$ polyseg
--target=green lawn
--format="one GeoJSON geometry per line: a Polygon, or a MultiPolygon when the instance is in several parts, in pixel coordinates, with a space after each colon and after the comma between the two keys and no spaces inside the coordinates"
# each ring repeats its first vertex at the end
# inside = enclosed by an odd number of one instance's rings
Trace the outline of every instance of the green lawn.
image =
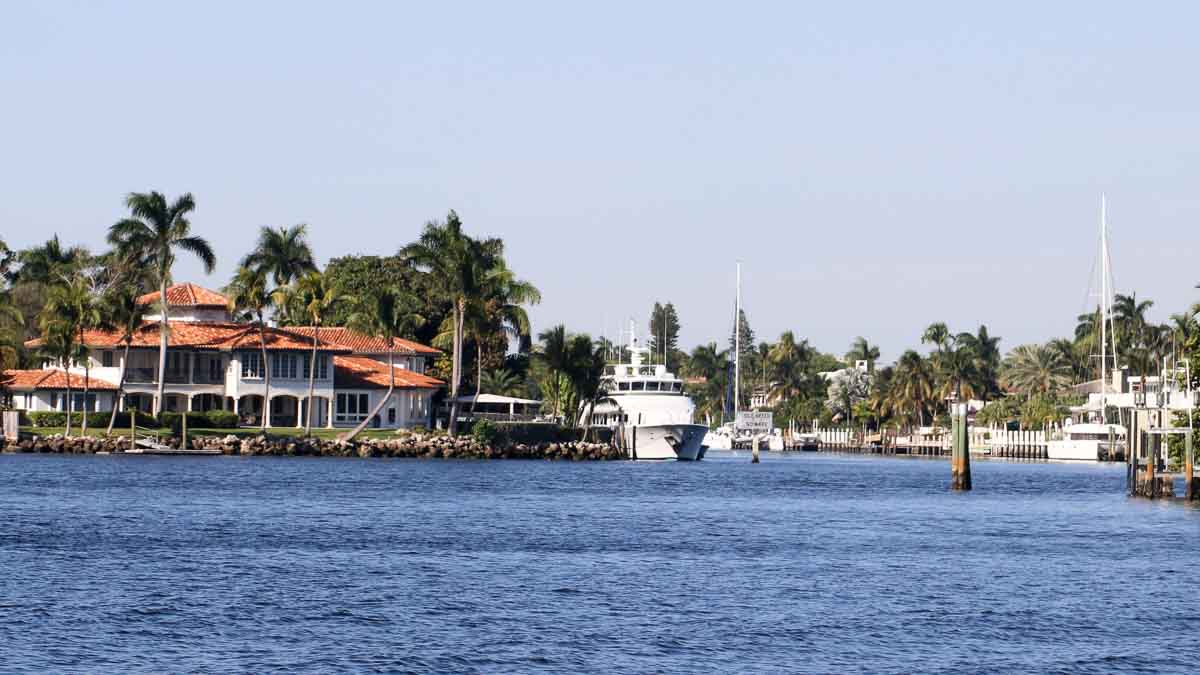
{"type": "MultiPolygon", "coordinates": [[[[217,429],[206,429],[188,428],[188,436],[216,436],[223,437],[228,435],[243,436],[256,436],[262,431],[256,427],[251,428],[217,429]]],[[[21,426],[20,432],[45,436],[65,434],[65,427],[43,427],[21,426]]],[[[395,438],[395,430],[383,430],[367,429],[358,435],[356,439],[395,438]]],[[[268,429],[268,435],[287,437],[302,437],[305,430],[292,427],[273,428],[268,429]]],[[[349,429],[321,429],[312,429],[312,437],[323,439],[335,439],[349,429]]],[[[89,427],[87,436],[92,437],[104,437],[106,427],[89,427]]],[[[128,436],[129,428],[114,427],[113,436],[128,436]]],[[[163,435],[171,435],[169,427],[156,430],[163,435]]],[[[80,435],[80,428],[76,426],[72,428],[72,436],[80,435]]],[[[144,428],[139,428],[139,434],[147,433],[144,428]]]]}

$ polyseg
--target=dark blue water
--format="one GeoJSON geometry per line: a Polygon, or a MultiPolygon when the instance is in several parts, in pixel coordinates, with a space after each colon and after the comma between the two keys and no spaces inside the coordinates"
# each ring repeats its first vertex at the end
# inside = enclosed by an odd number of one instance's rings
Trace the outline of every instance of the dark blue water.
{"type": "Polygon", "coordinates": [[[700,464],[575,463],[263,458],[60,457],[0,455],[0,671],[235,671],[304,670],[731,672],[736,671],[1195,671],[1200,663],[1200,585],[1196,573],[1200,512],[1182,505],[1128,500],[1120,467],[975,462],[973,494],[950,494],[947,462],[805,455],[750,465],[744,457],[714,457],[700,464]]]}

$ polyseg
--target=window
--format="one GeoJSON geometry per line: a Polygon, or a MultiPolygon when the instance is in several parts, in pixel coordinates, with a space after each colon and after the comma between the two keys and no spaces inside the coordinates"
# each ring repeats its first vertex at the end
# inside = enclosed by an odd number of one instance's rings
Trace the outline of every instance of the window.
{"type": "Polygon", "coordinates": [[[621,391],[629,391],[630,387],[629,383],[623,381],[618,383],[618,389],[621,391]]]}
{"type": "MultiPolygon", "coordinates": [[[[318,354],[316,361],[316,378],[321,380],[328,379],[328,362],[329,358],[327,354],[318,354]]],[[[308,379],[310,375],[311,356],[304,356],[301,360],[302,362],[301,375],[304,379],[308,379]]]]}
{"type": "Polygon", "coordinates": [[[369,403],[369,395],[365,393],[358,394],[352,393],[337,393],[336,398],[335,422],[348,423],[356,423],[365,419],[370,410],[369,403]]]}
{"type": "Polygon", "coordinates": [[[56,392],[52,392],[50,396],[50,408],[53,410],[59,410],[59,397],[56,392]]]}
{"type": "Polygon", "coordinates": [[[260,352],[241,352],[240,357],[243,378],[258,379],[264,376],[260,352]]]}
{"type": "Polygon", "coordinates": [[[109,367],[109,368],[114,366],[114,354],[111,350],[106,350],[102,352],[102,366],[105,367],[109,367]]]}
{"type": "Polygon", "coordinates": [[[646,391],[659,391],[659,382],[646,382],[646,391]]]}
{"type": "Polygon", "coordinates": [[[645,383],[640,381],[636,381],[632,383],[632,391],[643,391],[645,388],[645,383]]]}
{"type": "Polygon", "coordinates": [[[275,353],[271,355],[271,375],[273,378],[288,379],[296,379],[298,370],[297,367],[297,355],[286,353],[275,353]]]}
{"type": "Polygon", "coordinates": [[[396,410],[393,406],[388,408],[387,419],[389,424],[395,424],[396,420],[396,410]]]}

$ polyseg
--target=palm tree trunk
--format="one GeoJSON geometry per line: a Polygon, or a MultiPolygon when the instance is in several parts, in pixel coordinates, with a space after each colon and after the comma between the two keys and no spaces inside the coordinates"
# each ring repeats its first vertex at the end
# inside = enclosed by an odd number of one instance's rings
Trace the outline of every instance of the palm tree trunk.
{"type": "Polygon", "coordinates": [[[476,335],[477,345],[477,379],[475,393],[472,402],[470,411],[473,417],[475,411],[481,388],[483,359],[483,351],[482,338],[476,335]]]}
{"type": "Polygon", "coordinates": [[[462,343],[462,319],[465,304],[460,298],[454,305],[454,326],[452,356],[451,394],[450,417],[448,429],[451,436],[457,436],[458,397],[462,343]]]}
{"type": "MultiPolygon", "coordinates": [[[[90,382],[89,378],[90,370],[90,356],[84,351],[84,390],[83,409],[81,423],[81,436],[87,436],[88,422],[87,417],[89,412],[88,399],[88,395],[90,391],[90,382]]],[[[84,335],[82,322],[79,329],[81,348],[84,344],[84,335]]]]}
{"type": "Polygon", "coordinates": [[[394,338],[389,336],[388,360],[389,372],[390,376],[388,389],[384,396],[376,405],[372,412],[353,429],[349,432],[341,437],[340,441],[347,442],[356,437],[370,422],[373,418],[379,414],[384,406],[391,398],[393,394],[395,386],[394,345],[394,338]]]}
{"type": "MultiPolygon", "coordinates": [[[[123,389],[125,382],[130,350],[131,340],[126,342],[120,375],[117,390],[113,402],[112,411],[106,432],[106,436],[111,436],[114,427],[118,409],[118,401],[123,400],[123,389]]],[[[131,409],[129,412],[131,416],[135,414],[131,409]]]]}
{"type": "Polygon", "coordinates": [[[317,352],[319,325],[314,325],[312,350],[310,360],[310,372],[308,385],[307,404],[307,409],[305,417],[305,437],[311,436],[311,427],[313,412],[313,395],[315,383],[315,374],[317,358],[317,352]]]}
{"type": "Polygon", "coordinates": [[[267,429],[267,424],[270,401],[269,393],[270,385],[270,365],[267,360],[267,352],[265,344],[265,329],[261,311],[258,316],[259,322],[260,349],[262,357],[264,380],[264,390],[263,403],[260,418],[260,423],[261,429],[265,432],[267,429]]]}
{"type": "MultiPolygon", "coordinates": [[[[72,424],[71,418],[72,412],[72,391],[69,376],[69,369],[66,372],[66,395],[67,399],[65,404],[66,416],[65,436],[69,437],[71,436],[72,424]]],[[[67,362],[69,365],[69,358],[67,362]]]]}
{"type": "Polygon", "coordinates": [[[166,277],[165,273],[160,273],[160,298],[161,306],[159,350],[157,381],[157,395],[153,411],[156,416],[160,414],[164,408],[165,384],[165,369],[168,344],[168,322],[169,304],[167,300],[167,292],[166,277]]]}

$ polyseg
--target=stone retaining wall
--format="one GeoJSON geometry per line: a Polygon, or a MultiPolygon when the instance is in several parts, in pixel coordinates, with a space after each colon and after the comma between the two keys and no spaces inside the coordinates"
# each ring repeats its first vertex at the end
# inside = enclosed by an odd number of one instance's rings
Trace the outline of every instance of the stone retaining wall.
{"type": "MultiPolygon", "coordinates": [[[[343,443],[328,439],[273,436],[197,436],[190,439],[192,448],[218,449],[228,455],[366,457],[425,458],[587,460],[625,460],[625,454],[610,445],[578,442],[526,444],[516,444],[501,448],[484,447],[472,439],[413,434],[390,439],[373,439],[343,443]]],[[[93,454],[98,452],[121,453],[130,447],[128,437],[92,438],[53,436],[34,436],[14,442],[0,441],[0,450],[6,452],[29,453],[93,454]]],[[[164,439],[166,445],[178,447],[178,438],[164,439]]]]}

